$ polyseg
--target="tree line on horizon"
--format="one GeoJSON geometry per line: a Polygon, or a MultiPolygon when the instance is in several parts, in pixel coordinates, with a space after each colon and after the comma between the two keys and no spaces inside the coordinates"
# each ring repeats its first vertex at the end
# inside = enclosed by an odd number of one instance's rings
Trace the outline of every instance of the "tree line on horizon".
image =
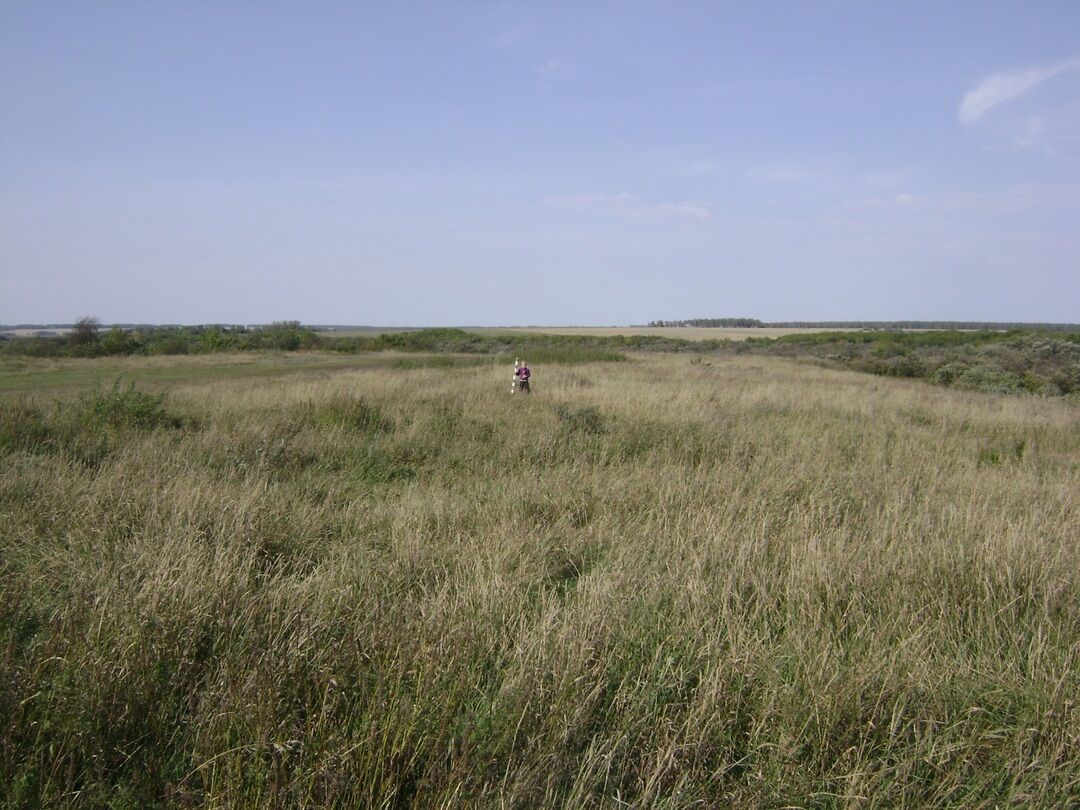
{"type": "Polygon", "coordinates": [[[803,328],[896,330],[913,329],[970,330],[1029,330],[1074,332],[1080,330],[1080,324],[1071,323],[1014,322],[964,321],[929,321],[913,320],[891,321],[781,321],[767,322],[754,318],[694,318],[677,320],[654,320],[648,322],[647,327],[748,328],[803,328]]]}

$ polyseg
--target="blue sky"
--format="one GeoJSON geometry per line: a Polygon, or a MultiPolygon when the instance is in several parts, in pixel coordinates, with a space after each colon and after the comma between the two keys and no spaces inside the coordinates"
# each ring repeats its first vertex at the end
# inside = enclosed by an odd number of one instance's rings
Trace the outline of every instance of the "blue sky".
{"type": "Polygon", "coordinates": [[[796,2],[440,3],[0,2],[0,322],[67,321],[91,313],[108,322],[257,322],[292,318],[314,323],[445,325],[641,323],[656,318],[750,316],[765,319],[953,319],[1080,321],[1080,2],[796,2]]]}

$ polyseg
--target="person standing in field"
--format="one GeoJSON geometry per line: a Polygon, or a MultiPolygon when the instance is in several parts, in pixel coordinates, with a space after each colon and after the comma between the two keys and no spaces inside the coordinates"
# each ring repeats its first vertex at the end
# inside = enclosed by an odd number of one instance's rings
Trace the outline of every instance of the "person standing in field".
{"type": "Polygon", "coordinates": [[[519,390],[523,393],[530,393],[529,381],[531,376],[531,372],[527,364],[524,360],[517,368],[515,373],[518,383],[519,390]]]}

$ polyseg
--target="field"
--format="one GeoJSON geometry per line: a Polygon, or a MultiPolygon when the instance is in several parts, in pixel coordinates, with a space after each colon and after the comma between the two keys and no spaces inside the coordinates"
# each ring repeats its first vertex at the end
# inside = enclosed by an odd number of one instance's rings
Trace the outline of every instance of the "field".
{"type": "Polygon", "coordinates": [[[1080,406],[1068,399],[980,393],[760,356],[633,354],[624,362],[536,365],[532,396],[509,396],[510,367],[482,356],[450,368],[438,356],[255,354],[3,361],[0,371],[0,798],[5,806],[419,807],[1067,807],[1080,801],[1080,406]]]}
{"type": "Polygon", "coordinates": [[[234,380],[252,377],[263,379],[300,373],[328,372],[357,366],[361,363],[368,367],[374,365],[373,360],[308,353],[253,353],[221,355],[104,358],[89,362],[77,359],[0,359],[0,396],[16,394],[40,397],[46,393],[71,393],[88,387],[106,385],[119,380],[137,381],[144,387],[158,387],[181,383],[201,383],[216,380],[234,380]]]}

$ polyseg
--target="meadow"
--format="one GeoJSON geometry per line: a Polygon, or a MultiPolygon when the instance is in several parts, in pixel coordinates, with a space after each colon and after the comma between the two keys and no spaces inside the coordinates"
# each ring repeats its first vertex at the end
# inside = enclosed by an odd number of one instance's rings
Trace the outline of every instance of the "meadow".
{"type": "Polygon", "coordinates": [[[8,807],[1065,807],[1080,804],[1080,411],[1074,398],[987,393],[749,354],[629,354],[620,362],[591,362],[587,353],[534,363],[534,394],[510,396],[510,367],[501,357],[251,352],[172,357],[6,358],[0,364],[0,800],[8,807]]]}

